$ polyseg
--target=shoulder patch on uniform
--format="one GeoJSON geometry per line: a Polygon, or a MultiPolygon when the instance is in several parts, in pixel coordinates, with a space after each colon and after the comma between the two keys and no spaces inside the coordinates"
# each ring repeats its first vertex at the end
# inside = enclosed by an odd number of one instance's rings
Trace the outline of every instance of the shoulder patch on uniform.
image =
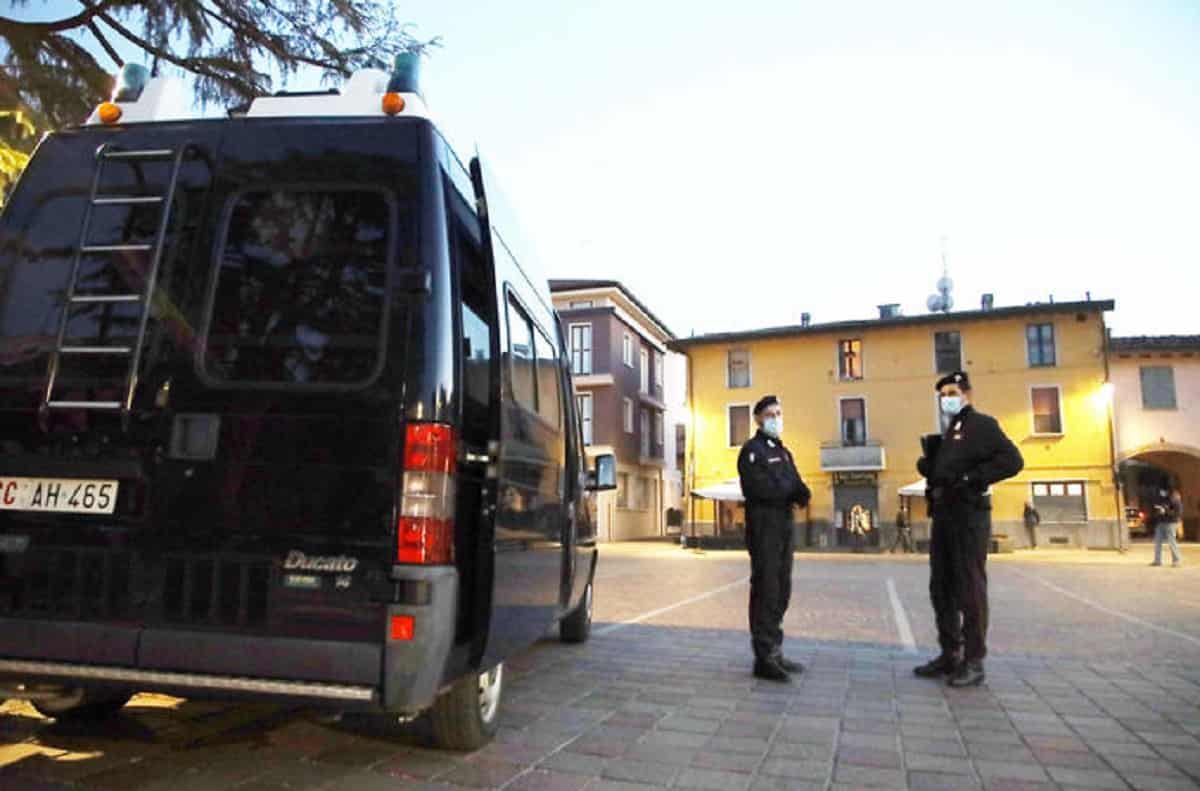
{"type": "Polygon", "coordinates": [[[776,447],[776,443],[772,440],[768,439],[767,442],[768,446],[772,448],[776,447]]]}

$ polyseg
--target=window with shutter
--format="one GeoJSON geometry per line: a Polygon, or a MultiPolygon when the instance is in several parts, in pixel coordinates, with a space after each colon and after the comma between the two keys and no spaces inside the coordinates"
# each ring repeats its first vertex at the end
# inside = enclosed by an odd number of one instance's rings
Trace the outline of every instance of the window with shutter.
{"type": "Polygon", "coordinates": [[[959,332],[955,331],[935,332],[934,337],[936,369],[938,373],[949,373],[962,370],[961,347],[961,337],[959,332]]]}
{"type": "Polygon", "coordinates": [[[1142,366],[1140,370],[1143,409],[1162,409],[1171,410],[1177,408],[1176,393],[1172,366],[1142,366]]]}
{"type": "Polygon", "coordinates": [[[736,405],[728,407],[728,423],[729,435],[728,439],[729,447],[740,447],[750,437],[750,407],[746,405],[736,405]]]}
{"type": "Polygon", "coordinates": [[[751,386],[750,367],[750,354],[748,350],[738,349],[728,351],[727,366],[727,372],[728,388],[746,388],[751,386]]]}

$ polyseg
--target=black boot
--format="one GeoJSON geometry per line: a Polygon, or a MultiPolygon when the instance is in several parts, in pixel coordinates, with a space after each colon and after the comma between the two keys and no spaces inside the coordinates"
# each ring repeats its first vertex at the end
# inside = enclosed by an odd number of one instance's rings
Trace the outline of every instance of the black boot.
{"type": "Polygon", "coordinates": [[[775,656],[775,662],[785,671],[790,674],[800,674],[804,672],[804,666],[800,663],[792,661],[781,655],[775,656]]]}
{"type": "Polygon", "coordinates": [[[958,670],[959,664],[956,658],[948,655],[943,654],[921,666],[914,668],[914,674],[923,678],[937,678],[948,675],[952,675],[958,670]]]}
{"type": "Polygon", "coordinates": [[[754,666],[753,675],[758,678],[771,681],[786,683],[790,682],[790,678],[788,674],[780,664],[773,658],[765,660],[756,660],[754,666]]]}
{"type": "Polygon", "coordinates": [[[979,686],[987,679],[981,662],[967,661],[962,664],[955,673],[947,679],[947,685],[956,688],[979,686]]]}

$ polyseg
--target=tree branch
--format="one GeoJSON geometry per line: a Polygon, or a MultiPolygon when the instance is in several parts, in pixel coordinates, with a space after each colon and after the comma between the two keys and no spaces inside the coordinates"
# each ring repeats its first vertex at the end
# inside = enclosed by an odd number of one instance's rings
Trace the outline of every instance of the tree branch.
{"type": "Polygon", "coordinates": [[[121,0],[100,0],[96,4],[84,3],[85,10],[74,16],[50,22],[29,22],[16,20],[8,17],[0,17],[0,35],[6,35],[10,33],[33,35],[52,33],[71,29],[88,24],[94,17],[102,13],[110,6],[117,4],[121,0]]]}
{"type": "MultiPolygon", "coordinates": [[[[221,23],[236,35],[241,35],[264,47],[281,60],[288,60],[322,69],[336,72],[346,77],[351,72],[341,64],[328,61],[324,61],[295,52],[289,52],[281,49],[280,42],[271,42],[269,36],[264,36],[259,29],[247,25],[236,17],[234,10],[220,0],[211,0],[220,11],[232,18],[232,21],[200,4],[203,12],[221,23]]],[[[275,8],[271,3],[267,2],[263,4],[283,16],[282,12],[275,8]]],[[[307,30],[301,30],[302,34],[308,34],[307,30]]]]}
{"type": "MultiPolygon", "coordinates": [[[[230,85],[232,81],[225,76],[211,70],[190,58],[181,58],[162,48],[156,46],[135,34],[107,13],[100,13],[99,18],[124,38],[155,57],[159,58],[188,71],[205,76],[230,85]]],[[[89,0],[80,0],[85,3],[89,0]]]]}
{"type": "Polygon", "coordinates": [[[87,21],[87,27],[103,48],[110,58],[119,67],[123,67],[124,63],[118,52],[111,45],[93,20],[87,21]]]}

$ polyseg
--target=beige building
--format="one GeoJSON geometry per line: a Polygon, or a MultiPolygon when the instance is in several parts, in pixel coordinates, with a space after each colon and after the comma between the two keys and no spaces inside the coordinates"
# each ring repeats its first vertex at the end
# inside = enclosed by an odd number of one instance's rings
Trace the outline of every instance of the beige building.
{"type": "Polygon", "coordinates": [[[667,327],[626,287],[615,280],[550,280],[552,296],[567,342],[584,442],[590,455],[613,453],[617,463],[617,490],[598,499],[598,537],[610,541],[660,537],[667,533],[668,511],[679,508],[682,495],[681,451],[685,438],[678,433],[686,424],[686,359],[666,347],[675,338],[667,327]]]}
{"type": "Polygon", "coordinates": [[[1200,335],[1173,336],[1116,337],[1110,341],[1110,374],[1114,389],[1115,431],[1118,457],[1124,472],[1124,497],[1127,507],[1137,507],[1136,473],[1146,465],[1161,471],[1182,489],[1184,501],[1185,538],[1198,540],[1200,528],[1200,335]]]}

